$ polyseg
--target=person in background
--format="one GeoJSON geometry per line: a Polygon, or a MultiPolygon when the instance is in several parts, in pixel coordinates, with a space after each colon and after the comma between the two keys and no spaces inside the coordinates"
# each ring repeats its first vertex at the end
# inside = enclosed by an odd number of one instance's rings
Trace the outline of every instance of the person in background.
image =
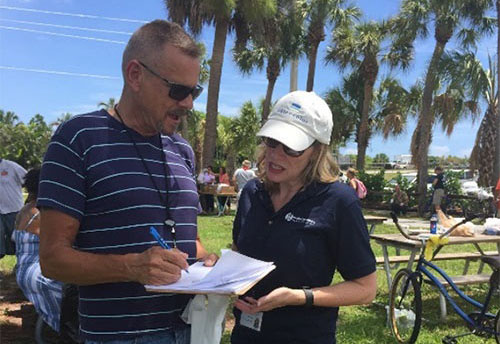
{"type": "MultiPolygon", "coordinates": [[[[230,180],[225,167],[221,166],[219,169],[218,178],[218,191],[220,186],[230,186],[230,180]]],[[[217,198],[219,209],[219,213],[223,213],[227,205],[228,209],[229,211],[230,209],[230,203],[228,200],[228,196],[217,196],[217,198]]]]}
{"type": "Polygon", "coordinates": [[[226,168],[222,166],[221,166],[219,170],[218,177],[218,183],[221,184],[230,185],[230,179],[226,171],[226,168]]]}
{"type": "MultiPolygon", "coordinates": [[[[201,200],[202,208],[204,212],[209,214],[214,212],[214,195],[210,193],[201,193],[201,200]]],[[[216,176],[211,165],[210,165],[203,169],[202,175],[200,179],[202,180],[202,185],[206,186],[210,185],[214,185],[216,181],[216,176]]]]}
{"type": "Polygon", "coordinates": [[[14,229],[15,221],[17,213],[23,206],[23,201],[22,186],[24,178],[26,174],[26,170],[21,166],[15,162],[5,159],[0,158],[0,243],[0,260],[5,255],[11,255],[15,254],[15,245],[11,240],[12,233],[14,229]]]}
{"type": "Polygon", "coordinates": [[[233,249],[251,257],[275,263],[276,268],[243,296],[234,302],[235,325],[231,337],[232,344],[269,343],[277,344],[300,343],[331,344],[336,342],[336,322],[340,306],[370,303],[376,293],[375,258],[370,246],[368,232],[361,208],[360,200],[347,185],[338,181],[339,169],[330,152],[329,146],[332,128],[332,114],[327,104],[313,92],[295,91],[284,96],[276,103],[267,121],[257,135],[263,138],[258,158],[259,176],[246,184],[242,191],[233,227],[233,249]],[[331,284],[336,270],[342,275],[343,281],[331,284]]]}
{"type": "Polygon", "coordinates": [[[433,189],[432,204],[434,207],[434,213],[437,213],[438,210],[441,210],[441,205],[442,201],[445,196],[444,183],[444,174],[443,169],[439,166],[437,166],[434,170],[435,176],[432,182],[433,189]]]}
{"type": "Polygon", "coordinates": [[[159,294],[146,292],[144,284],[163,285],[178,281],[182,270],[201,258],[208,265],[213,265],[218,257],[207,254],[197,237],[197,219],[199,199],[196,187],[194,153],[188,142],[175,132],[182,116],[188,115],[202,89],[198,84],[200,69],[200,50],[196,43],[179,25],[163,20],[155,20],[142,26],[131,36],[123,54],[122,69],[124,84],[119,103],[113,108],[75,116],[58,127],[51,140],[42,166],[37,206],[41,211],[40,262],[44,276],[79,286],[80,333],[87,344],[105,343],[136,344],[186,344],[190,342],[190,328],[180,317],[191,296],[178,294],[159,294]],[[162,249],[149,232],[152,225],[173,249],[162,249]]]}
{"type": "Polygon", "coordinates": [[[27,172],[23,185],[28,193],[25,205],[21,209],[17,215],[15,223],[15,229],[12,234],[12,239],[15,243],[16,247],[16,255],[17,261],[15,270],[17,283],[25,296],[33,305],[36,311],[50,327],[59,333],[60,325],[60,312],[63,283],[50,279],[43,276],[40,268],[39,257],[40,213],[36,205],[36,201],[38,193],[40,169],[32,169],[27,172]]]}
{"type": "Polygon", "coordinates": [[[402,190],[401,189],[399,185],[400,184],[396,184],[394,193],[391,200],[391,211],[398,215],[401,213],[405,215],[407,211],[409,199],[407,193],[402,190]]]}
{"type": "Polygon", "coordinates": [[[356,181],[357,180],[356,176],[358,171],[356,169],[352,168],[348,168],[346,175],[348,179],[348,184],[357,192],[358,185],[356,181]]]}
{"type": "Polygon", "coordinates": [[[248,160],[244,160],[241,167],[236,170],[233,175],[233,183],[236,185],[238,193],[237,198],[239,199],[241,192],[248,181],[253,179],[256,178],[255,172],[254,171],[250,169],[252,163],[248,160]]]}

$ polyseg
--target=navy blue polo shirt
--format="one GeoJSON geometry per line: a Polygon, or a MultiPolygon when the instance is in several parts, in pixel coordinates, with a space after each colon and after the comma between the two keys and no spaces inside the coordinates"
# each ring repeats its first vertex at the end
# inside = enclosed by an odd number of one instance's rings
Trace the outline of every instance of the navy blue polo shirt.
{"type": "MultiPolygon", "coordinates": [[[[336,270],[347,280],[357,279],[375,272],[375,259],[369,243],[369,237],[359,200],[352,188],[339,182],[329,183],[313,183],[295,195],[292,200],[278,211],[274,212],[270,196],[259,180],[255,179],[248,182],[242,192],[233,229],[233,241],[241,253],[258,259],[274,262],[277,268],[249,291],[246,295],[258,298],[279,287],[300,288],[307,286],[312,288],[330,285],[336,270]]],[[[241,311],[234,309],[236,324],[232,337],[232,343],[335,343],[335,335],[338,307],[319,307],[287,306],[264,313],[260,332],[239,325],[241,311]]]]}

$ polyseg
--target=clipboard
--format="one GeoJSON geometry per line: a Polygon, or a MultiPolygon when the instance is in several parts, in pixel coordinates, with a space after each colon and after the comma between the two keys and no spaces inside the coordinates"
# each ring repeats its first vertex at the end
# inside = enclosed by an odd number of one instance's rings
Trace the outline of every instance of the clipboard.
{"type": "Polygon", "coordinates": [[[227,250],[222,255],[214,267],[205,267],[202,262],[198,262],[190,266],[187,273],[183,270],[181,277],[177,282],[166,285],[145,285],[146,290],[152,292],[190,294],[207,294],[230,295],[243,295],[277,267],[271,262],[267,262],[249,257],[234,251],[227,250]]]}

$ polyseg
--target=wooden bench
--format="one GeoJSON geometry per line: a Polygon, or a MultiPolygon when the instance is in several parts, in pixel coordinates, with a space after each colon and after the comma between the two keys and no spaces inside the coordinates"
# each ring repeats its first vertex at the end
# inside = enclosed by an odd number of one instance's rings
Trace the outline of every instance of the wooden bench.
{"type": "MultiPolygon", "coordinates": [[[[433,261],[446,260],[454,260],[463,259],[467,261],[464,266],[463,275],[467,275],[469,269],[470,261],[478,260],[482,255],[478,252],[454,252],[452,253],[438,253],[433,259],[433,261]]],[[[399,256],[389,256],[389,264],[395,264],[394,269],[398,268],[400,263],[408,263],[410,255],[401,255],[399,256]]],[[[376,264],[379,265],[384,264],[384,257],[380,256],[376,258],[376,264]]],[[[486,251],[484,255],[493,256],[498,255],[497,251],[486,251]]],[[[481,274],[484,264],[485,263],[481,263],[477,274],[481,274]]]]}
{"type": "MultiPolygon", "coordinates": [[[[452,281],[458,286],[473,285],[475,284],[488,283],[490,279],[491,275],[487,274],[475,274],[471,275],[450,276],[452,281]]],[[[441,321],[446,321],[447,311],[446,299],[442,293],[439,293],[440,315],[441,321]]],[[[439,276],[439,280],[443,285],[445,287],[449,287],[449,283],[445,280],[439,276]]],[[[427,284],[433,285],[430,280],[424,279],[424,282],[429,283],[427,284]]]]}

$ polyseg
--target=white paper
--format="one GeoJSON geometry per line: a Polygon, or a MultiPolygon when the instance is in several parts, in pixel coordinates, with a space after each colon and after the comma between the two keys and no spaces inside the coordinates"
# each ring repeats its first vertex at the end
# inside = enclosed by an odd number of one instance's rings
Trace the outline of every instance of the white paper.
{"type": "Polygon", "coordinates": [[[276,267],[272,262],[266,262],[249,257],[234,251],[225,251],[214,267],[205,267],[202,262],[198,262],[190,266],[187,274],[184,270],[178,282],[166,285],[145,285],[146,289],[150,291],[186,292],[205,293],[231,294],[239,291],[261,279],[276,267]]]}

